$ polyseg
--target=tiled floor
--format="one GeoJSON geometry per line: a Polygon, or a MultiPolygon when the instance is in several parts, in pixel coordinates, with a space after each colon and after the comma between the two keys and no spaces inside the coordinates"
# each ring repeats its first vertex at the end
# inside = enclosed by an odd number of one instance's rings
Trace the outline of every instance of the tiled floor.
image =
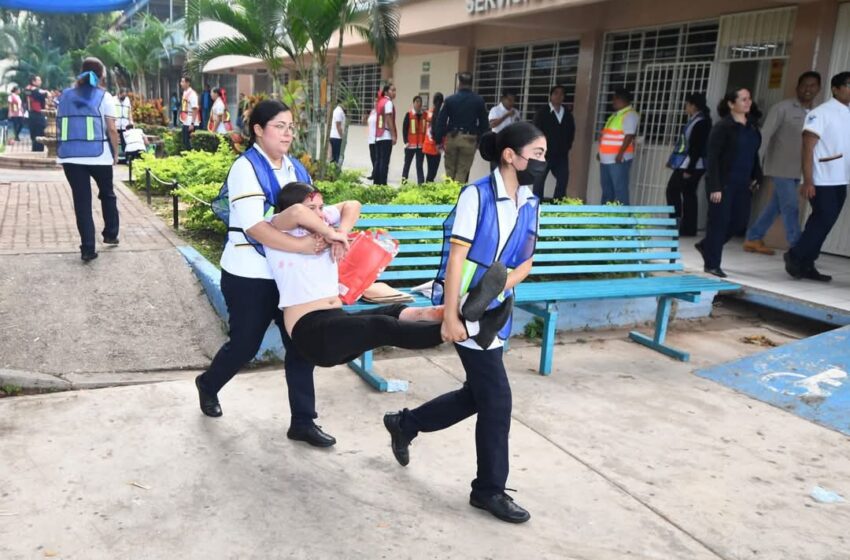
{"type": "MultiPolygon", "coordinates": [[[[817,267],[820,272],[834,276],[832,282],[824,283],[807,280],[795,280],[784,271],[783,251],[778,250],[775,255],[769,256],[744,252],[742,248],[742,240],[735,238],[724,247],[722,268],[729,275],[728,279],[744,286],[850,312],[850,258],[830,255],[821,255],[817,262],[817,267]]],[[[703,266],[701,257],[694,247],[698,238],[681,238],[681,250],[687,271],[702,273],[703,266]]]]}

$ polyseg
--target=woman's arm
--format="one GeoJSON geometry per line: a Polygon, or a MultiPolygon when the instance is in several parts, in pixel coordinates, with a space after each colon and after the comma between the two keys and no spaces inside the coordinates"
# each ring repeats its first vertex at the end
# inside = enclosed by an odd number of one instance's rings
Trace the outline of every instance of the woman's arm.
{"type": "Polygon", "coordinates": [[[530,272],[532,267],[533,257],[527,260],[508,274],[505,288],[506,290],[511,289],[522,282],[527,277],[530,272]]]}
{"type": "Polygon", "coordinates": [[[359,201],[354,200],[350,200],[334,205],[340,211],[340,222],[338,230],[344,233],[349,233],[358,220],[360,216],[362,205],[359,201]]]}
{"type": "Polygon", "coordinates": [[[460,317],[459,307],[461,278],[463,266],[469,251],[469,246],[453,243],[451,244],[444,285],[444,317],[441,332],[444,342],[459,342],[467,339],[468,335],[465,327],[460,317]]]}

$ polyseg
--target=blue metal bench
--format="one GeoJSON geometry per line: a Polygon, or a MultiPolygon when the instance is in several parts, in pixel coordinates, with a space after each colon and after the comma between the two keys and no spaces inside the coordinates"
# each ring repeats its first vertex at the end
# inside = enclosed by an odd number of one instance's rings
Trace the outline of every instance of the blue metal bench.
{"type": "MultiPolygon", "coordinates": [[[[541,212],[539,239],[530,276],[516,288],[514,305],[544,320],[539,371],[542,375],[550,375],[558,315],[557,302],[601,299],[657,297],[655,331],[652,337],[633,330],[629,335],[632,340],[679,360],[688,361],[689,353],[670,347],[665,342],[673,299],[697,302],[702,293],[736,290],[741,286],[717,279],[683,274],[676,220],[669,217],[673,208],[665,206],[585,206],[543,205],[541,212]]],[[[452,205],[368,205],[363,207],[357,227],[386,229],[400,242],[399,254],[378,279],[402,290],[434,278],[439,263],[442,240],[442,224],[452,205]]],[[[388,382],[373,371],[372,353],[368,352],[348,365],[377,389],[388,390],[388,382]]],[[[414,293],[416,307],[431,305],[430,300],[414,293]]],[[[358,302],[346,308],[350,310],[365,309],[373,305],[358,302]]]]}

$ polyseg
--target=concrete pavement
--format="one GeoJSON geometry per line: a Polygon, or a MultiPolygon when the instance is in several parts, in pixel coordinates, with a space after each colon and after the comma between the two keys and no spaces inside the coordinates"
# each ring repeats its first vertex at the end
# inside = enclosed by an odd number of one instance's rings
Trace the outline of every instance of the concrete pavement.
{"type": "Polygon", "coordinates": [[[376,394],[345,367],[317,370],[317,390],[322,426],[340,440],[335,448],[320,451],[286,439],[287,400],[281,371],[271,370],[239,375],[221,394],[224,417],[214,420],[200,415],[190,373],[173,382],[0,400],[0,428],[5,456],[0,466],[0,558],[236,558],[373,559],[377,558],[726,559],[846,560],[848,504],[820,504],[808,497],[816,484],[850,497],[850,450],[846,437],[690,374],[694,368],[759,351],[741,340],[747,336],[766,336],[778,344],[792,340],[751,320],[729,315],[710,321],[674,324],[670,342],[693,348],[693,363],[679,363],[625,340],[625,331],[563,336],[555,354],[554,374],[546,379],[533,372],[538,348],[517,340],[506,359],[514,390],[510,487],[518,489],[515,498],[532,512],[532,521],[522,526],[508,526],[467,505],[469,482],[474,475],[474,423],[471,419],[439,434],[422,434],[411,447],[411,464],[405,469],[394,463],[380,418],[383,412],[413,405],[459,385],[464,376],[457,356],[447,346],[423,353],[382,353],[378,370],[412,382],[408,394],[376,394]]]}

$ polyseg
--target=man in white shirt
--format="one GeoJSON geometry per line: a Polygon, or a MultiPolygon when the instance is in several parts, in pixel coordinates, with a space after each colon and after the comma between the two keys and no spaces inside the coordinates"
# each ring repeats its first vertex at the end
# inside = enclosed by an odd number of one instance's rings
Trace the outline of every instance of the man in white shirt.
{"type": "Polygon", "coordinates": [[[132,116],[132,105],[129,97],[127,88],[121,88],[118,101],[116,104],[116,125],[119,135],[122,153],[126,151],[126,145],[123,132],[128,129],[129,126],[134,124],[132,116]]]}
{"type": "Polygon", "coordinates": [[[330,141],[332,156],[331,161],[335,164],[339,165],[343,131],[346,117],[344,110],[339,103],[333,111],[331,128],[329,141],[330,141]]]}
{"type": "Polygon", "coordinates": [[[514,106],[516,99],[514,94],[506,91],[501,94],[500,103],[491,109],[488,116],[490,127],[493,132],[497,133],[504,129],[511,124],[520,120],[519,114],[514,106]]]}
{"type": "Polygon", "coordinates": [[[180,117],[182,128],[182,141],[184,150],[191,150],[191,134],[200,124],[200,111],[198,97],[197,93],[191,88],[191,78],[183,76],[180,81],[180,86],[183,91],[182,97],[180,117]]]}
{"type": "Polygon", "coordinates": [[[831,86],[833,98],[811,111],[806,117],[803,132],[803,149],[802,153],[803,183],[800,191],[810,202],[812,212],[798,241],[785,255],[785,267],[788,274],[797,279],[804,278],[828,283],[833,277],[820,273],[813,264],[819,256],[823,244],[839,216],[845,202],[850,175],[850,72],[844,71],[832,77],[831,86]]]}

